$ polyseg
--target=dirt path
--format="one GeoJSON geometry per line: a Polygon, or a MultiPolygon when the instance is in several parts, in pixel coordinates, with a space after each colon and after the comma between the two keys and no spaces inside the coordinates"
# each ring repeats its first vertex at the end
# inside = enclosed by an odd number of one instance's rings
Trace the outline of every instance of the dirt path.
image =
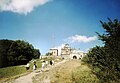
{"type": "MultiPolygon", "coordinates": [[[[41,74],[45,71],[48,71],[52,68],[57,66],[65,62],[65,60],[62,61],[57,63],[56,63],[52,66],[50,66],[50,65],[43,70],[42,69],[38,69],[32,72],[31,73],[24,76],[18,78],[9,82],[5,82],[8,83],[33,83],[33,79],[31,79],[38,75],[43,75],[41,74]]],[[[49,82],[44,82],[47,83],[49,82]]],[[[48,80],[47,79],[47,81],[48,81],[48,80]]]]}
{"type": "Polygon", "coordinates": [[[34,83],[62,83],[60,82],[65,83],[72,83],[71,80],[71,75],[73,70],[81,65],[80,61],[76,60],[66,60],[68,61],[64,61],[59,63],[54,66],[53,65],[50,69],[46,70],[43,70],[45,71],[41,74],[36,75],[33,79],[34,83]],[[62,64],[63,63],[65,64],[62,64]]]}
{"type": "Polygon", "coordinates": [[[32,77],[38,74],[38,73],[35,72],[37,71],[33,71],[33,72],[27,75],[21,77],[15,80],[14,83],[32,83],[32,77]]]}

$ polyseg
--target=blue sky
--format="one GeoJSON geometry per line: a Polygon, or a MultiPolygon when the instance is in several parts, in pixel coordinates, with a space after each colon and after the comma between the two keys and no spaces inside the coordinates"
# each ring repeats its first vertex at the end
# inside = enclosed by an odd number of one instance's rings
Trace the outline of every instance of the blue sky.
{"type": "Polygon", "coordinates": [[[50,48],[54,46],[57,47],[61,47],[64,43],[69,43],[71,47],[75,48],[79,48],[83,51],[85,51],[90,48],[96,45],[103,45],[101,41],[96,38],[97,34],[94,32],[104,33],[104,31],[99,21],[100,20],[107,22],[107,17],[110,17],[112,20],[116,18],[120,19],[120,0],[35,0],[37,1],[31,0],[0,0],[0,39],[5,39],[16,40],[21,39],[19,40],[24,40],[30,43],[36,48],[40,49],[41,53],[44,54],[49,51],[50,48]]]}

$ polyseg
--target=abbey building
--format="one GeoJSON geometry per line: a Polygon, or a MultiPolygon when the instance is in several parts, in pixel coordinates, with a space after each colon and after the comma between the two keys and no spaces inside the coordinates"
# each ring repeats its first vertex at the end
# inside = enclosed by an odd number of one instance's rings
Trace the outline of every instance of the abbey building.
{"type": "MultiPolygon", "coordinates": [[[[65,44],[63,48],[61,48],[61,52],[60,56],[65,59],[82,59],[83,57],[86,53],[83,52],[77,49],[74,49],[69,46],[69,44],[65,44]]],[[[53,48],[51,49],[50,50],[51,55],[52,53],[52,56],[58,56],[58,49],[53,48]]]]}

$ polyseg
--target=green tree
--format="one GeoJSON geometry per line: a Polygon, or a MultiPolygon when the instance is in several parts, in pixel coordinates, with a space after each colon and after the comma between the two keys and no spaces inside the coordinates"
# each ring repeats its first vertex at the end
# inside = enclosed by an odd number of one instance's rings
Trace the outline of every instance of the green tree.
{"type": "Polygon", "coordinates": [[[21,64],[20,60],[21,61],[23,62],[23,61],[27,62],[31,60],[33,58],[34,54],[34,49],[32,45],[27,42],[19,40],[16,40],[16,41],[12,43],[9,50],[8,51],[8,59],[11,63],[15,64],[21,64]],[[13,62],[14,62],[15,63],[13,63],[13,62]]]}
{"type": "Polygon", "coordinates": [[[37,59],[40,57],[41,53],[40,53],[39,49],[34,49],[34,57],[32,58],[37,59]]]}
{"type": "Polygon", "coordinates": [[[40,54],[39,50],[38,49],[34,49],[34,48],[31,43],[30,45],[28,42],[21,40],[15,40],[17,41],[9,40],[0,40],[0,67],[4,67],[14,65],[18,65],[25,64],[29,61],[34,58],[37,59],[35,58],[39,58],[40,54]]]}
{"type": "Polygon", "coordinates": [[[46,56],[51,56],[53,54],[49,52],[44,55],[46,56]]]}
{"type": "Polygon", "coordinates": [[[8,51],[10,46],[13,41],[11,40],[3,39],[5,40],[0,40],[0,68],[3,67],[8,66],[8,64],[7,61],[8,63],[7,56],[7,51],[8,51]]]}
{"type": "Polygon", "coordinates": [[[116,19],[112,21],[112,20],[108,18],[109,23],[108,21],[107,23],[105,22],[100,21],[102,25],[102,26],[105,30],[106,33],[105,33],[101,35],[98,33],[97,32],[99,39],[103,41],[104,45],[103,47],[99,47],[97,46],[91,49],[87,55],[87,56],[83,58],[83,61],[85,61],[91,65],[93,69],[93,71],[101,81],[101,82],[114,83],[119,83],[120,81],[120,54],[120,22],[116,19]]]}
{"type": "Polygon", "coordinates": [[[106,66],[105,59],[108,57],[104,56],[105,54],[105,52],[104,47],[97,46],[92,48],[91,48],[88,53],[87,56],[82,59],[82,60],[87,62],[88,63],[92,66],[101,68],[105,66],[106,66]]]}
{"type": "Polygon", "coordinates": [[[104,46],[106,54],[106,57],[108,58],[105,59],[107,64],[105,71],[107,72],[106,75],[108,78],[107,82],[108,81],[111,80],[120,81],[120,80],[118,80],[120,77],[120,22],[116,19],[115,18],[113,22],[110,18],[108,18],[109,22],[108,23],[100,21],[102,25],[103,28],[105,29],[106,33],[101,35],[98,33],[98,35],[101,41],[102,40],[104,42],[105,46],[104,46]]]}

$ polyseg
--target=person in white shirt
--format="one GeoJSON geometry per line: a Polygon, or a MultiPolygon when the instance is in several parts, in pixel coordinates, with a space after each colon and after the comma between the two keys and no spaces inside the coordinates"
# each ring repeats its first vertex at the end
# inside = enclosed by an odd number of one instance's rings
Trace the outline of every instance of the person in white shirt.
{"type": "Polygon", "coordinates": [[[52,65],[54,65],[54,61],[52,59],[52,65]]]}
{"type": "Polygon", "coordinates": [[[33,68],[33,70],[36,70],[37,67],[36,62],[37,61],[34,61],[33,68]]]}
{"type": "Polygon", "coordinates": [[[27,62],[26,69],[27,70],[29,70],[30,66],[29,62],[28,64],[27,62]]]}
{"type": "Polygon", "coordinates": [[[43,70],[45,66],[45,62],[43,60],[42,64],[42,68],[43,70]]]}

